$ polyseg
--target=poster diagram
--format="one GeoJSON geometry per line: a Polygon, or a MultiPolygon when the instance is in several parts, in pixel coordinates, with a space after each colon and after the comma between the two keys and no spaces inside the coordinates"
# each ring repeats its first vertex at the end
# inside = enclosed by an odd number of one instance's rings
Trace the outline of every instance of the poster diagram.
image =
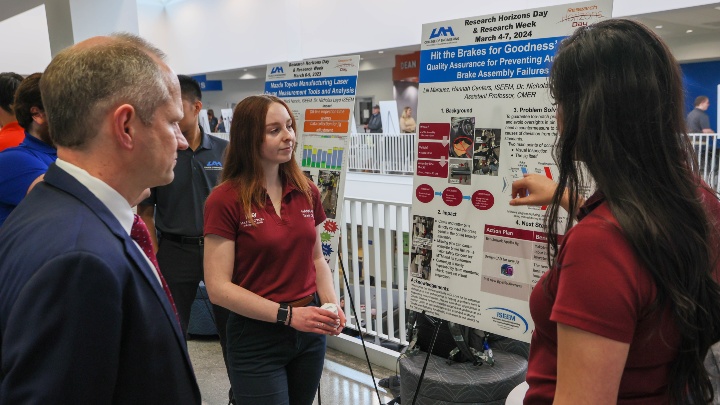
{"type": "Polygon", "coordinates": [[[327,219],[322,225],[321,241],[323,254],[334,272],[340,233],[340,223],[342,204],[344,192],[346,158],[345,153],[348,148],[348,137],[355,100],[359,56],[343,56],[269,65],[266,74],[265,93],[274,95],[281,98],[288,104],[296,119],[298,128],[296,158],[306,176],[315,183],[319,190],[322,203],[327,219]]]}
{"type": "Polygon", "coordinates": [[[558,171],[551,156],[556,134],[555,109],[548,91],[547,77],[560,41],[578,28],[611,17],[612,1],[600,0],[486,15],[423,25],[422,31],[419,88],[417,161],[413,198],[414,230],[412,234],[408,308],[438,317],[528,342],[534,328],[529,312],[528,298],[537,281],[547,270],[546,236],[543,232],[545,207],[513,207],[509,205],[511,183],[529,172],[555,178],[558,171]],[[431,238],[418,230],[430,228],[431,238]]]}

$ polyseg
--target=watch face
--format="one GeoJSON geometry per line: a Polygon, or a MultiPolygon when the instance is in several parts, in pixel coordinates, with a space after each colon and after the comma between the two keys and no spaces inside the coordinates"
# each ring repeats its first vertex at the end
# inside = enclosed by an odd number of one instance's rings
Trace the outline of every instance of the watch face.
{"type": "Polygon", "coordinates": [[[281,304],[277,314],[277,322],[280,323],[286,323],[289,312],[288,306],[285,304],[281,304]]]}

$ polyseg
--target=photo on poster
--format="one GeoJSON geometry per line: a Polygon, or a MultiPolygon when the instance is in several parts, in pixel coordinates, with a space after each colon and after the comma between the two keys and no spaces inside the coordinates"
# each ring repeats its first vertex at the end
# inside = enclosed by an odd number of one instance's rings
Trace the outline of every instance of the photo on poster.
{"type": "Polygon", "coordinates": [[[450,184],[471,185],[471,170],[472,160],[468,159],[449,159],[449,174],[448,181],[450,184]]]}
{"type": "Polygon", "coordinates": [[[430,264],[432,259],[432,250],[428,248],[412,248],[410,267],[410,277],[418,277],[426,280],[430,280],[431,272],[431,268],[430,264]]]}
{"type": "Polygon", "coordinates": [[[466,158],[471,159],[473,154],[473,139],[475,123],[475,117],[453,117],[451,120],[451,126],[449,152],[449,156],[452,158],[466,158]]]}
{"type": "Polygon", "coordinates": [[[415,215],[413,218],[413,247],[431,248],[433,238],[434,218],[430,217],[415,215]]]}
{"type": "Polygon", "coordinates": [[[432,248],[434,221],[433,217],[415,215],[413,218],[413,224],[412,231],[413,241],[410,260],[410,273],[411,277],[419,277],[426,280],[430,279],[431,272],[432,248]]]}
{"type": "Polygon", "coordinates": [[[480,128],[475,130],[475,145],[473,161],[473,174],[483,175],[498,176],[498,172],[500,167],[500,151],[501,129],[480,128]]]}
{"type": "Polygon", "coordinates": [[[303,173],[306,177],[306,178],[314,183],[315,183],[314,175],[308,170],[304,170],[303,173]]]}
{"type": "Polygon", "coordinates": [[[317,184],[320,191],[322,205],[327,218],[336,219],[336,213],[340,175],[340,171],[320,170],[318,174],[318,179],[317,184]]]}

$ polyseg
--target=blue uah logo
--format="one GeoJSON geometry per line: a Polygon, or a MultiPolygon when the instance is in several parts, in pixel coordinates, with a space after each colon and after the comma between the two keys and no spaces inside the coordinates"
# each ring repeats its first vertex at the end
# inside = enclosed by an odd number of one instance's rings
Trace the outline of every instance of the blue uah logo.
{"type": "Polygon", "coordinates": [[[432,39],[442,36],[451,36],[451,37],[455,36],[455,35],[451,26],[446,26],[448,27],[443,27],[435,28],[433,29],[429,38],[432,39]]]}
{"type": "Polygon", "coordinates": [[[275,74],[284,73],[283,67],[281,66],[276,66],[271,69],[271,74],[275,74]]]}
{"type": "Polygon", "coordinates": [[[529,327],[528,323],[523,316],[514,311],[510,310],[506,308],[496,307],[491,307],[486,310],[497,310],[496,314],[494,315],[496,318],[513,322],[520,324],[524,324],[525,328],[524,333],[528,331],[529,327]]]}
{"type": "Polygon", "coordinates": [[[206,167],[222,167],[222,163],[219,161],[211,161],[206,164],[206,167]]]}

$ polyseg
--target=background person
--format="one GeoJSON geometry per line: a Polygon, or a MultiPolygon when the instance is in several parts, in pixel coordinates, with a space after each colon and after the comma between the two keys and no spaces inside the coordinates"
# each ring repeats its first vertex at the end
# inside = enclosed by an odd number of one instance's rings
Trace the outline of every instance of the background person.
{"type": "Polygon", "coordinates": [[[529,387],[525,399],[526,404],[610,404],[668,404],[707,403],[713,393],[703,362],[709,347],[720,339],[720,288],[716,282],[720,274],[718,225],[720,206],[716,195],[699,178],[683,117],[683,91],[680,69],[666,45],[650,29],[630,20],[608,20],[581,28],[561,43],[549,75],[550,91],[557,104],[558,137],[554,154],[559,170],[558,185],[543,176],[531,175],[513,183],[511,205],[549,205],[547,223],[551,269],[540,279],[530,298],[530,309],[536,327],[532,337],[527,377],[529,387]],[[598,190],[579,208],[579,190],[588,185],[579,169],[578,160],[586,166],[598,190]],[[558,243],[560,206],[569,212],[563,243],[558,243]]]}
{"type": "Polygon", "coordinates": [[[297,404],[312,405],[322,372],[325,352],[325,335],[341,333],[346,318],[338,306],[338,315],[317,307],[324,303],[338,304],[329,267],[322,253],[320,231],[325,217],[318,188],[305,177],[295,159],[296,137],[296,122],[288,106],[279,98],[267,95],[247,97],[236,106],[232,122],[230,142],[221,184],[211,194],[207,201],[205,213],[205,278],[211,301],[232,311],[227,325],[228,365],[232,388],[238,404],[269,405],[297,404]]]}
{"type": "Polygon", "coordinates": [[[368,121],[368,122],[365,126],[366,132],[375,133],[383,133],[382,126],[382,122],[380,114],[380,109],[379,105],[374,105],[372,109],[372,114],[368,121]]]}
{"type": "Polygon", "coordinates": [[[400,118],[400,128],[402,133],[416,133],[416,123],[412,115],[412,111],[411,107],[407,106],[404,109],[402,114],[400,118]]]}
{"type": "Polygon", "coordinates": [[[12,72],[0,73],[0,151],[19,145],[23,140],[25,135],[25,131],[18,123],[13,110],[12,105],[14,101],[15,92],[23,79],[22,75],[12,72]]]}
{"type": "Polygon", "coordinates": [[[13,108],[19,124],[25,131],[25,136],[23,141],[18,147],[10,148],[0,152],[0,227],[7,217],[26,195],[35,184],[41,180],[48,168],[57,158],[56,150],[50,138],[47,121],[42,102],[39,85],[41,74],[36,73],[29,76],[22,81],[16,92],[13,108]]]}
{"type": "MultiPolygon", "coordinates": [[[[197,294],[199,284],[203,277],[204,243],[203,230],[203,214],[205,201],[212,190],[219,182],[223,158],[228,142],[206,133],[199,124],[199,114],[202,108],[202,95],[199,83],[189,75],[178,75],[182,98],[183,118],[179,123],[179,128],[188,145],[188,149],[178,150],[173,181],[169,184],[152,188],[150,197],[138,205],[138,213],[147,225],[157,254],[157,258],[175,302],[183,332],[186,337],[193,303],[197,294]]],[[[225,327],[229,312],[223,307],[212,305],[213,318],[220,340],[222,351],[225,358],[226,338],[225,327]]]]}
{"type": "Polygon", "coordinates": [[[138,37],[127,35],[91,38],[59,52],[43,74],[40,87],[53,141],[58,149],[58,159],[49,168],[44,178],[10,215],[0,231],[0,324],[1,343],[0,404],[201,404],[200,394],[171,298],[167,295],[146,236],[148,232],[130,209],[147,188],[172,182],[176,150],[188,147],[177,126],[183,116],[178,81],[171,69],[162,61],[163,53],[138,37]]]}
{"type": "Polygon", "coordinates": [[[706,112],[710,105],[709,97],[702,95],[696,98],[694,102],[694,109],[687,115],[686,122],[687,120],[688,133],[716,133],[710,127],[709,117],[706,112]]]}
{"type": "Polygon", "coordinates": [[[224,121],[221,116],[219,119],[218,117],[218,122],[215,132],[220,133],[227,133],[227,131],[225,127],[224,121]]]}

